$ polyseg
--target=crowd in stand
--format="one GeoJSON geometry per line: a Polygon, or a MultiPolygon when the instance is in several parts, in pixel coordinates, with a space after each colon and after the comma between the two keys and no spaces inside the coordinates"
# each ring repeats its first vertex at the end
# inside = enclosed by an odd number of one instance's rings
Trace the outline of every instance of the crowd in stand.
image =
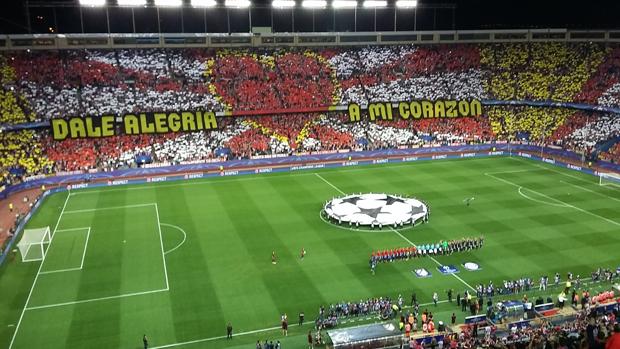
{"type": "MultiPolygon", "coordinates": [[[[413,45],[303,50],[291,49],[245,49],[241,50],[181,49],[73,50],[62,51],[12,52],[0,54],[0,123],[9,125],[73,115],[198,109],[215,110],[274,110],[387,100],[488,98],[501,100],[518,99],[570,101],[611,106],[620,106],[620,49],[591,43],[570,44],[560,43],[510,44],[485,45],[413,45]]],[[[611,142],[601,150],[601,159],[618,162],[620,155],[616,142],[620,135],[620,118],[597,112],[574,112],[570,109],[508,106],[485,107],[483,116],[477,118],[405,120],[349,123],[343,113],[301,113],[220,120],[218,131],[137,137],[118,136],[104,140],[51,141],[46,130],[1,138],[2,149],[21,149],[13,156],[4,158],[0,168],[5,183],[11,175],[13,183],[20,176],[58,171],[105,170],[141,165],[134,160],[143,155],[157,163],[179,163],[269,155],[348,150],[366,150],[433,145],[475,143],[496,140],[516,140],[557,145],[581,153],[596,154],[598,145],[611,142]]]]}
{"type": "Polygon", "coordinates": [[[600,154],[600,158],[602,159],[616,164],[620,163],[620,143],[617,143],[607,151],[600,154]]]}
{"type": "Polygon", "coordinates": [[[524,327],[512,327],[508,333],[498,333],[495,327],[491,326],[485,327],[483,331],[478,332],[478,326],[473,325],[465,328],[460,333],[449,335],[444,338],[443,346],[453,348],[475,348],[479,347],[492,348],[605,348],[606,343],[615,345],[606,348],[616,348],[620,339],[620,326],[616,322],[618,314],[614,312],[599,314],[582,310],[574,320],[561,323],[554,323],[543,320],[541,325],[524,327]]]}

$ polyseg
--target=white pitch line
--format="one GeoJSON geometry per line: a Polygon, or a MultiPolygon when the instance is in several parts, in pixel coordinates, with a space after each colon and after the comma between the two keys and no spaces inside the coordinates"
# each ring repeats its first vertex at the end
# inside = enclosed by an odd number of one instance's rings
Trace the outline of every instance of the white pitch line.
{"type": "MultiPolygon", "coordinates": [[[[152,347],[151,349],[162,349],[188,345],[207,342],[226,338],[226,336],[218,336],[212,337],[199,339],[188,341],[168,344],[159,346],[152,347]]],[[[233,337],[259,333],[277,330],[282,328],[279,326],[273,327],[260,329],[237,333],[233,333],[233,337]]],[[[435,304],[432,301],[427,303],[420,303],[419,306],[422,307],[433,305],[435,304]]],[[[441,304],[451,302],[448,300],[441,300],[436,303],[441,304]]],[[[401,308],[404,309],[410,309],[414,307],[406,305],[401,308]]],[[[308,321],[303,325],[313,324],[313,321],[308,321]]],[[[591,278],[584,278],[580,280],[583,282],[591,278]]],[[[554,285],[549,285],[548,289],[554,288],[554,285]]],[[[532,287],[531,291],[540,291],[533,288],[532,287]]],[[[509,294],[506,296],[517,295],[519,294],[509,294]]],[[[372,317],[364,319],[367,320],[371,320],[372,317]]],[[[477,298],[477,296],[473,295],[472,298],[477,298]]]]}
{"type": "Polygon", "coordinates": [[[606,197],[610,199],[615,201],[620,202],[620,199],[595,191],[592,190],[579,185],[578,185],[561,180],[559,181],[561,182],[580,189],[591,193],[596,194],[600,196],[606,197]]]}
{"type": "Polygon", "coordinates": [[[41,275],[57,273],[65,272],[76,271],[82,270],[82,268],[80,267],[76,267],[74,268],[61,269],[46,271],[40,272],[41,275]]]}
{"type": "Polygon", "coordinates": [[[585,180],[582,178],[569,174],[562,172],[552,168],[546,167],[540,164],[535,164],[533,165],[543,170],[550,171],[569,177],[585,182],[590,183],[595,183],[585,180]]]}
{"type": "MultiPolygon", "coordinates": [[[[199,339],[188,341],[157,346],[152,347],[151,349],[163,349],[194,344],[207,342],[226,338],[226,335],[212,337],[199,339]]],[[[277,330],[281,329],[281,326],[275,326],[277,327],[272,327],[254,330],[237,333],[233,333],[233,337],[259,333],[277,330]]],[[[422,303],[418,306],[427,306],[435,304],[430,302],[428,303],[422,303]]],[[[308,321],[304,323],[304,326],[315,323],[312,321],[308,321]]],[[[438,304],[448,302],[448,300],[437,301],[438,304]]],[[[403,309],[412,308],[409,306],[403,306],[403,309]]],[[[363,320],[369,320],[373,319],[373,317],[370,317],[363,320]]],[[[349,321],[353,322],[353,319],[349,319],[342,321],[349,321]]]]}
{"type": "Polygon", "coordinates": [[[73,305],[95,302],[99,301],[115,299],[131,297],[144,295],[163,292],[168,292],[168,289],[158,289],[160,290],[155,290],[131,293],[104,297],[73,301],[69,302],[58,303],[38,306],[28,307],[24,309],[31,311],[35,310],[52,308],[73,305]]]}
{"type": "Polygon", "coordinates": [[[220,183],[227,183],[239,181],[251,181],[272,178],[285,178],[291,176],[309,176],[313,173],[294,173],[296,174],[286,173],[286,175],[259,176],[243,177],[235,176],[230,179],[219,179],[216,176],[203,178],[203,180],[194,180],[182,181],[179,183],[175,183],[167,185],[162,183],[155,185],[136,184],[139,185],[135,187],[117,188],[119,189],[106,188],[95,190],[87,190],[74,193],[72,195],[86,195],[91,194],[117,192],[131,190],[143,190],[159,188],[164,188],[184,186],[202,185],[220,183]]]}
{"type": "MultiPolygon", "coordinates": [[[[396,230],[391,227],[389,228],[412,246],[417,248],[417,246],[411,241],[396,230]]],[[[469,288],[474,291],[476,291],[476,289],[469,284],[461,278],[461,277],[454,273],[451,274],[453,276],[462,283],[469,288]]],[[[436,260],[433,256],[429,256],[429,258],[439,266],[442,266],[442,264],[436,260]]]]}
{"type": "Polygon", "coordinates": [[[549,202],[544,201],[533,198],[529,196],[522,192],[523,187],[519,187],[517,191],[523,197],[529,200],[543,204],[549,205],[552,206],[557,207],[570,208],[564,204],[560,204],[549,202]]]}
{"type": "MultiPolygon", "coordinates": [[[[134,184],[139,186],[113,189],[111,188],[105,188],[96,190],[91,188],[77,191],[71,195],[83,195],[114,192],[132,190],[143,190],[159,188],[200,185],[220,183],[225,183],[241,181],[251,181],[264,179],[283,178],[301,176],[310,176],[315,173],[309,172],[301,172],[284,172],[280,175],[260,176],[235,176],[230,179],[225,179],[213,180],[218,176],[207,177],[199,179],[166,185],[162,183],[156,185],[134,184]]],[[[359,165],[363,168],[358,167],[354,168],[339,169],[338,172],[350,172],[367,171],[385,169],[385,166],[374,166],[359,165]]],[[[413,164],[423,164],[427,161],[416,161],[412,162],[406,162],[399,164],[392,164],[388,168],[398,168],[415,166],[413,164]]],[[[483,161],[495,158],[491,157],[482,157],[474,159],[468,159],[468,161],[483,161]]],[[[395,159],[401,158],[406,156],[400,156],[395,159]]]]}
{"type": "MultiPolygon", "coordinates": [[[[217,340],[226,338],[226,336],[217,336],[215,337],[206,338],[183,342],[169,344],[160,346],[152,347],[152,349],[162,349],[175,347],[194,344],[217,340]]],[[[238,333],[233,334],[233,336],[240,336],[270,331],[281,329],[278,325],[277,327],[273,327],[260,329],[238,333]]],[[[418,304],[422,307],[431,305],[435,304],[432,302],[418,304]]],[[[437,304],[449,303],[449,300],[442,300],[437,302],[437,304]]],[[[414,307],[408,306],[403,306],[402,309],[409,309],[414,307]]],[[[590,279],[589,278],[580,279],[582,282],[590,279]]],[[[308,321],[305,325],[309,324],[313,323],[308,321]]],[[[554,285],[551,285],[547,288],[552,288],[554,285]]],[[[373,319],[371,318],[366,318],[365,320],[373,319]]],[[[477,298],[475,295],[473,298],[477,298]]]]}
{"type": "Polygon", "coordinates": [[[346,195],[345,192],[344,192],[330,182],[328,181],[318,173],[313,173],[324,182],[336,190],[343,195],[346,195]]]}
{"type": "Polygon", "coordinates": [[[488,176],[505,183],[512,186],[519,188],[521,187],[530,191],[536,193],[541,196],[565,205],[568,207],[572,208],[581,212],[603,220],[615,225],[620,226],[620,223],[618,222],[583,209],[570,204],[542,193],[536,191],[519,185],[510,181],[497,177],[487,173],[484,174],[488,176]]]}
{"type": "MultiPolygon", "coordinates": [[[[44,262],[44,260],[42,260],[30,290],[23,309],[16,326],[11,341],[9,345],[9,349],[11,349],[14,342],[16,338],[20,325],[22,321],[32,295],[39,276],[41,272],[44,262]]],[[[71,195],[70,189],[60,213],[53,232],[48,245],[48,250],[51,245],[53,241],[53,238],[58,227],[66,207],[68,202],[71,195]]]]}
{"type": "MultiPolygon", "coordinates": [[[[558,174],[573,178],[588,184],[595,184],[598,182],[594,182],[586,180],[580,177],[576,176],[556,170],[557,169],[549,168],[545,167],[539,164],[535,165],[533,165],[542,169],[558,173],[558,174]]],[[[599,194],[615,200],[617,200],[617,198],[612,197],[602,193],[597,193],[599,194]]],[[[612,189],[615,193],[615,188],[604,187],[607,189],[612,189]]],[[[571,183],[566,183],[569,184],[571,183]]]]}
{"type": "MultiPolygon", "coordinates": [[[[314,174],[324,182],[336,190],[343,195],[347,194],[341,190],[333,184],[317,173],[314,174]]],[[[395,233],[407,242],[412,246],[417,248],[417,246],[411,241],[394,228],[390,227],[389,229],[395,233]]],[[[474,288],[460,277],[456,274],[452,273],[453,276],[470,289],[475,291],[475,288],[474,288]]],[[[430,256],[430,259],[438,265],[440,266],[443,265],[434,258],[434,257],[430,256]]]]}
{"type": "Polygon", "coordinates": [[[143,204],[127,205],[119,206],[115,206],[96,208],[90,209],[70,210],[65,212],[65,214],[82,213],[99,211],[106,210],[124,209],[129,208],[143,207],[152,206],[156,205],[156,203],[147,203],[143,204]]]}
{"type": "Polygon", "coordinates": [[[517,173],[530,172],[539,171],[535,169],[524,169],[522,170],[505,171],[493,172],[489,172],[489,174],[504,174],[517,173]]]}
{"type": "Polygon", "coordinates": [[[62,229],[55,230],[58,232],[71,231],[90,230],[90,227],[80,227],[78,228],[62,229]]]}
{"type": "Polygon", "coordinates": [[[172,252],[179,248],[179,247],[185,243],[187,236],[186,232],[181,228],[175,225],[171,224],[164,223],[160,223],[160,225],[168,226],[176,229],[180,231],[183,235],[183,240],[176,246],[170,250],[164,252],[166,253],[163,254],[167,254],[172,252]]]}
{"type": "MultiPolygon", "coordinates": [[[[543,170],[554,172],[559,174],[565,176],[578,180],[585,183],[591,184],[595,184],[596,182],[589,181],[580,177],[566,173],[563,172],[550,167],[543,166],[542,164],[529,164],[535,166],[543,170]]],[[[593,192],[607,197],[614,200],[620,201],[619,199],[612,197],[602,193],[594,192],[593,192]]],[[[529,163],[524,159],[518,158],[518,160],[521,160],[522,162],[529,163]]],[[[563,182],[570,185],[578,186],[567,182],[563,182]]]]}
{"type": "Polygon", "coordinates": [[[60,269],[45,271],[44,271],[39,274],[49,274],[65,272],[76,271],[82,270],[86,251],[90,234],[90,227],[86,227],[88,228],[75,228],[71,229],[57,230],[57,232],[66,231],[76,231],[87,230],[87,236],[82,256],[80,265],[79,267],[60,269]]]}
{"type": "MultiPolygon", "coordinates": [[[[204,338],[195,340],[176,343],[169,344],[165,345],[152,347],[151,349],[160,349],[169,348],[187,345],[212,341],[225,338],[228,336],[215,336],[217,337],[204,338]]],[[[281,326],[273,327],[255,330],[237,333],[234,333],[233,336],[241,336],[245,335],[258,333],[270,331],[281,329],[281,326]]]]}
{"type": "Polygon", "coordinates": [[[159,205],[155,204],[155,207],[157,219],[157,224],[160,238],[160,242],[162,255],[162,259],[164,267],[165,278],[166,284],[166,290],[169,290],[169,284],[167,268],[164,249],[163,244],[163,239],[161,229],[161,225],[159,213],[158,206],[159,205]]]}
{"type": "Polygon", "coordinates": [[[83,268],[84,260],[85,260],[85,256],[88,245],[91,230],[90,226],[87,231],[87,236],[86,241],[83,252],[81,261],[80,268],[81,269],[83,268]]]}

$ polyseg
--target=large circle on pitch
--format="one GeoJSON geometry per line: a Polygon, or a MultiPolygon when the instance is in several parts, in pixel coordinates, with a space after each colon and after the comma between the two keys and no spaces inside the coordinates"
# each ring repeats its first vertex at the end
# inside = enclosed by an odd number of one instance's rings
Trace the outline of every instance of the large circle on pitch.
{"type": "Polygon", "coordinates": [[[417,222],[425,219],[429,213],[428,206],[422,201],[418,199],[399,195],[376,193],[370,193],[366,194],[357,194],[347,195],[330,200],[324,205],[322,217],[326,218],[333,223],[355,226],[372,227],[387,226],[399,228],[405,226],[410,227],[417,222]]]}

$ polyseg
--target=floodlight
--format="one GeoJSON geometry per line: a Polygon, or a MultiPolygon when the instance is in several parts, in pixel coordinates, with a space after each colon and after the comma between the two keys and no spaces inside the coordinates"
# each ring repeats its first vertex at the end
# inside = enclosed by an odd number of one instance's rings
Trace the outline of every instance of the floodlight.
{"type": "Polygon", "coordinates": [[[295,6],[295,1],[293,0],[273,0],[272,3],[272,7],[277,8],[290,8],[295,6]]]}
{"type": "Polygon", "coordinates": [[[337,8],[353,8],[357,6],[357,1],[355,0],[334,0],[332,3],[332,7],[337,8]]]}
{"type": "Polygon", "coordinates": [[[194,7],[200,7],[204,8],[209,7],[215,7],[217,4],[216,0],[191,0],[191,6],[194,7]]]}
{"type": "Polygon", "coordinates": [[[417,5],[417,0],[397,0],[396,3],[396,7],[401,8],[409,8],[416,7],[417,5]]]}
{"type": "Polygon", "coordinates": [[[305,0],[302,2],[302,6],[306,8],[325,8],[327,4],[326,0],[305,0]]]}
{"type": "Polygon", "coordinates": [[[387,1],[383,0],[365,0],[363,4],[363,7],[369,8],[372,7],[376,8],[379,7],[386,7],[387,5],[387,1]]]}
{"type": "Polygon", "coordinates": [[[118,0],[118,5],[121,6],[146,6],[146,0],[118,0]]]}
{"type": "Polygon", "coordinates": [[[178,7],[182,6],[182,0],[155,0],[154,2],[155,6],[168,7],[178,7]]]}
{"type": "Polygon", "coordinates": [[[227,0],[225,1],[225,5],[226,7],[239,8],[246,8],[250,6],[251,4],[252,3],[248,0],[227,0]]]}
{"type": "Polygon", "coordinates": [[[98,7],[103,6],[106,4],[106,0],[80,0],[79,3],[83,6],[91,6],[95,7],[96,6],[98,7]]]}

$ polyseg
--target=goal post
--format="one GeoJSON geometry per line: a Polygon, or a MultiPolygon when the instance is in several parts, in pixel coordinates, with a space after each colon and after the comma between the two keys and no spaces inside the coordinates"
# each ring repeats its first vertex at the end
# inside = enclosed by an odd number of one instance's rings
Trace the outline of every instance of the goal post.
{"type": "Polygon", "coordinates": [[[46,253],[46,245],[50,243],[51,239],[50,231],[50,227],[42,227],[44,228],[30,229],[26,229],[23,231],[21,239],[17,245],[21,255],[23,263],[24,262],[42,261],[46,253]]]}
{"type": "Polygon", "coordinates": [[[604,186],[615,186],[620,187],[620,174],[607,172],[607,173],[603,172],[599,172],[599,185],[604,186]]]}

